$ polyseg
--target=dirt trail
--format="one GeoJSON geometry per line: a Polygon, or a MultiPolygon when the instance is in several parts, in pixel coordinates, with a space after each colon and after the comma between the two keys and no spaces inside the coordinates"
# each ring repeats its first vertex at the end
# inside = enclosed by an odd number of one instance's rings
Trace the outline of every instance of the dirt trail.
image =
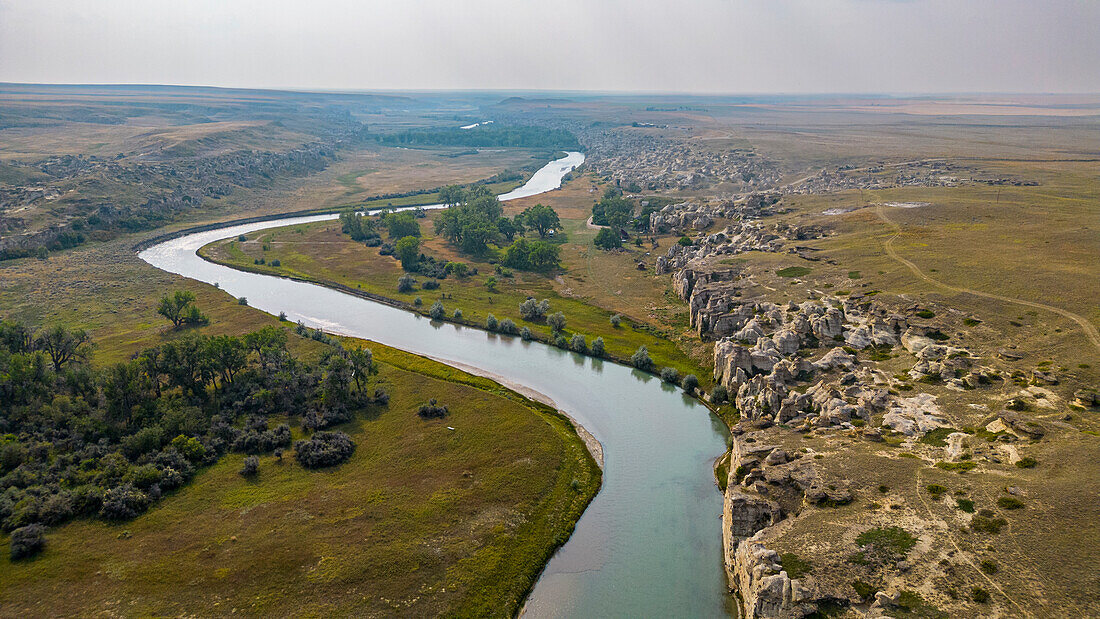
{"type": "Polygon", "coordinates": [[[893,248],[893,243],[902,231],[900,225],[891,220],[886,214],[883,206],[876,206],[876,213],[880,218],[894,229],[894,235],[884,243],[884,248],[889,257],[901,263],[922,280],[950,291],[972,295],[1049,311],[1058,314],[1075,322],[1081,327],[1085,335],[1097,350],[1100,350],[1100,332],[1093,324],[1083,317],[1063,309],[1039,303],[950,285],[934,279],[927,275],[914,263],[900,256],[893,248]]]}

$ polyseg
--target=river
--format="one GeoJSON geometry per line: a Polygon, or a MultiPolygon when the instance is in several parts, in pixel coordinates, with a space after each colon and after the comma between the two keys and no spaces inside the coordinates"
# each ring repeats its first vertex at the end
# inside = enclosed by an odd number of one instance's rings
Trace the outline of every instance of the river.
{"type": "MultiPolygon", "coordinates": [[[[604,484],[577,524],[575,532],[551,559],[527,600],[524,615],[532,617],[683,616],[700,617],[724,616],[732,612],[722,565],[721,495],[713,481],[712,462],[725,451],[726,429],[704,406],[654,377],[630,368],[535,343],[448,323],[433,322],[423,316],[313,284],[235,270],[200,259],[196,250],[211,242],[269,228],[334,219],[336,215],[315,215],[228,226],[168,240],[142,251],[139,257],[157,268],[218,286],[233,297],[246,297],[252,307],[334,333],[368,339],[465,367],[542,394],[591,432],[604,447],[604,484]]],[[[582,153],[571,153],[542,167],[524,186],[501,196],[502,201],[534,195],[559,188],[563,176],[584,161],[582,153]]]]}

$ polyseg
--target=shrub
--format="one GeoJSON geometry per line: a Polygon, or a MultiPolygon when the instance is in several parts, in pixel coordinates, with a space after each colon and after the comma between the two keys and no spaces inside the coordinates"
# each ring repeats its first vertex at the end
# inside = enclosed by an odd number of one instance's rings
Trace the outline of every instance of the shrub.
{"type": "Polygon", "coordinates": [[[564,314],[559,311],[559,312],[552,314],[547,317],[547,324],[551,327],[554,332],[560,332],[566,327],[566,320],[564,314]]]}
{"type": "Polygon", "coordinates": [[[446,406],[438,404],[436,399],[433,398],[427,403],[420,406],[418,410],[418,415],[423,419],[437,419],[445,417],[448,413],[448,410],[446,406]]]}
{"type": "Polygon", "coordinates": [[[240,234],[242,235],[239,235],[237,240],[240,242],[244,242],[248,240],[244,234],[240,234]]]}
{"type": "Polygon", "coordinates": [[[422,306],[423,302],[422,297],[418,296],[413,301],[414,306],[418,307],[422,306]]]}
{"type": "Polygon", "coordinates": [[[520,336],[523,340],[528,341],[532,339],[533,335],[531,331],[528,327],[524,326],[520,332],[520,336]]]}
{"type": "Polygon", "coordinates": [[[1009,510],[1020,509],[1024,507],[1024,503],[1014,497],[1007,496],[997,498],[997,505],[1003,509],[1009,510]]]}
{"type": "Polygon", "coordinates": [[[274,259],[269,262],[269,266],[276,267],[281,267],[281,261],[278,259],[274,259]]]}
{"type": "Polygon", "coordinates": [[[239,472],[242,476],[249,477],[255,476],[258,471],[259,462],[257,456],[248,456],[244,458],[242,469],[239,472]]]}
{"type": "Polygon", "coordinates": [[[524,319],[534,321],[540,320],[544,318],[549,309],[549,301],[544,299],[542,302],[536,302],[534,298],[529,297],[519,305],[520,316],[524,319]]]}
{"type": "Polygon", "coordinates": [[[810,563],[804,560],[793,553],[782,553],[780,559],[782,569],[787,572],[788,577],[792,579],[798,579],[812,571],[812,567],[810,563]]]}
{"type": "Polygon", "coordinates": [[[439,288],[440,284],[438,280],[434,279],[429,279],[424,281],[421,286],[423,290],[434,290],[439,288]]]}
{"type": "Polygon", "coordinates": [[[587,352],[587,344],[584,336],[580,334],[574,334],[570,340],[569,344],[569,348],[575,352],[582,353],[582,354],[587,352]]]}
{"type": "Polygon", "coordinates": [[[679,373],[676,368],[666,367],[661,370],[660,377],[665,382],[674,384],[679,383],[680,379],[679,373]]]}
{"type": "Polygon", "coordinates": [[[429,316],[434,320],[442,320],[446,314],[444,306],[440,300],[436,300],[432,305],[429,310],[429,316]]]}
{"type": "Polygon", "coordinates": [[[238,305],[245,306],[249,305],[246,297],[242,296],[237,299],[238,305]]]}
{"type": "Polygon", "coordinates": [[[621,314],[614,314],[609,318],[610,324],[615,328],[619,328],[622,318],[621,314]]]}
{"type": "Polygon", "coordinates": [[[655,364],[649,356],[648,349],[645,345],[641,345],[631,357],[631,364],[636,368],[645,371],[649,371],[653,370],[655,364]]]}
{"type": "Polygon", "coordinates": [[[499,322],[498,329],[500,333],[511,335],[515,335],[519,333],[519,330],[516,324],[510,319],[505,319],[499,322]]]}
{"type": "Polygon", "coordinates": [[[874,558],[886,562],[896,562],[902,560],[905,556],[916,544],[917,539],[900,527],[893,526],[869,529],[856,537],[856,544],[862,548],[864,557],[869,559],[874,558]]]}
{"type": "Polygon", "coordinates": [[[980,587],[973,587],[971,592],[971,596],[974,601],[981,604],[985,604],[989,602],[991,598],[990,594],[987,591],[980,587]]]}
{"type": "Polygon", "coordinates": [[[399,293],[404,293],[411,292],[414,288],[416,281],[410,274],[406,273],[399,278],[397,289],[399,293]]]}
{"type": "Polygon", "coordinates": [[[689,393],[693,393],[696,388],[698,388],[699,384],[698,378],[693,374],[687,374],[683,379],[681,385],[684,390],[689,393]]]}
{"type": "Polygon", "coordinates": [[[306,468],[318,468],[336,465],[345,461],[351,456],[355,449],[355,444],[347,434],[340,432],[321,431],[316,433],[308,440],[299,440],[294,443],[295,455],[299,463],[306,468]]]}
{"type": "Polygon", "coordinates": [[[869,583],[860,580],[856,580],[851,583],[851,585],[859,597],[864,600],[868,600],[877,592],[877,588],[869,583]]]}
{"type": "Polygon", "coordinates": [[[554,337],[553,341],[553,345],[559,348],[564,349],[568,349],[569,345],[569,341],[564,334],[559,333],[554,337]]]}
{"type": "Polygon", "coordinates": [[[677,242],[680,246],[685,246],[685,247],[693,245],[693,242],[691,238],[685,235],[679,238],[677,242]]]}
{"type": "Polygon", "coordinates": [[[1014,464],[1018,467],[1024,469],[1028,469],[1036,467],[1038,465],[1038,461],[1034,458],[1029,456],[1020,459],[1014,464]]]}
{"type": "Polygon", "coordinates": [[[132,519],[146,510],[150,502],[150,497],[130,484],[124,484],[108,490],[104,495],[102,507],[100,513],[102,517],[111,520],[125,520],[132,519]]]}
{"type": "Polygon", "coordinates": [[[996,573],[999,569],[997,565],[994,561],[988,559],[981,561],[980,566],[981,570],[985,573],[991,575],[996,573]]]}
{"type": "Polygon", "coordinates": [[[278,316],[278,319],[280,322],[284,322],[288,320],[288,319],[287,315],[285,311],[281,311],[278,316]]]}
{"type": "Polygon", "coordinates": [[[602,337],[597,337],[592,343],[590,351],[591,355],[595,357],[603,357],[605,354],[605,344],[602,337]]]}
{"type": "Polygon", "coordinates": [[[929,484],[926,488],[929,493],[931,494],[933,499],[938,500],[947,490],[947,488],[939,484],[929,484]]]}
{"type": "Polygon", "coordinates": [[[989,510],[983,509],[971,519],[970,526],[972,530],[979,532],[995,534],[999,532],[1002,527],[1007,524],[1007,520],[995,517],[994,513],[989,510]]]}
{"type": "Polygon", "coordinates": [[[10,556],[12,560],[17,560],[32,556],[40,551],[44,546],[44,539],[45,527],[36,523],[15,529],[11,534],[10,541],[10,556]]]}
{"type": "Polygon", "coordinates": [[[495,276],[489,276],[486,280],[485,284],[487,289],[491,291],[494,291],[497,284],[497,280],[496,280],[495,276]]]}
{"type": "Polygon", "coordinates": [[[489,314],[486,319],[486,328],[490,331],[497,331],[499,324],[497,318],[493,314],[489,314]]]}
{"type": "Polygon", "coordinates": [[[452,316],[454,320],[462,320],[463,316],[463,313],[461,309],[455,309],[452,316]]]}
{"type": "Polygon", "coordinates": [[[936,314],[932,311],[927,309],[922,309],[914,313],[916,316],[925,319],[929,319],[934,318],[936,314]]]}
{"type": "Polygon", "coordinates": [[[974,513],[974,504],[973,500],[965,498],[957,498],[956,502],[958,509],[966,513],[974,513]]]}
{"type": "Polygon", "coordinates": [[[716,385],[711,393],[710,399],[712,403],[722,403],[728,401],[728,391],[724,385],[716,385]]]}

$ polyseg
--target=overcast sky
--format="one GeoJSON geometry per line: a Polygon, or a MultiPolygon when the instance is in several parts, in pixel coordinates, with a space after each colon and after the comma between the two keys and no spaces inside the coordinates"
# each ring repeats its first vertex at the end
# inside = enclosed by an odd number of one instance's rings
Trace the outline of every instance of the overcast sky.
{"type": "Polygon", "coordinates": [[[544,89],[720,92],[728,93],[1096,92],[1100,91],[1100,0],[558,0],[554,2],[515,0],[0,0],[0,81],[68,83],[146,83],[329,89],[544,89]]]}

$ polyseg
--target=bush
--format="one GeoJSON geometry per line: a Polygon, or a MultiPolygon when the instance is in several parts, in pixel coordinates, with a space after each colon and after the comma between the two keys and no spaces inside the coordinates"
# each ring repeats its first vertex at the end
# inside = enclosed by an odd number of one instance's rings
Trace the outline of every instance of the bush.
{"type": "Polygon", "coordinates": [[[595,357],[600,357],[602,358],[605,354],[605,345],[604,341],[601,337],[597,337],[592,343],[590,351],[590,354],[595,357]]]}
{"type": "Polygon", "coordinates": [[[710,400],[713,403],[717,404],[726,402],[728,399],[728,392],[725,386],[721,385],[716,385],[711,393],[710,400]]]}
{"type": "Polygon", "coordinates": [[[486,321],[486,328],[490,331],[496,331],[499,326],[497,318],[492,314],[488,314],[486,321]]]}
{"type": "Polygon", "coordinates": [[[515,335],[519,333],[519,330],[516,324],[510,319],[505,319],[499,322],[499,332],[510,335],[515,335]]]}
{"type": "Polygon", "coordinates": [[[684,390],[689,393],[693,393],[696,388],[698,388],[699,384],[698,378],[693,374],[687,374],[683,379],[681,385],[684,390]]]}
{"type": "Polygon", "coordinates": [[[427,403],[420,406],[418,410],[418,415],[423,419],[439,419],[444,417],[448,414],[448,410],[446,406],[438,404],[436,399],[433,398],[427,403]]]}
{"type": "Polygon", "coordinates": [[[132,519],[146,510],[150,502],[150,497],[130,484],[123,484],[107,491],[104,495],[100,516],[110,520],[125,520],[132,519]]]}
{"type": "Polygon", "coordinates": [[[652,371],[655,365],[648,353],[648,349],[645,345],[641,345],[631,357],[631,364],[636,368],[645,371],[652,371]]]}
{"type": "Polygon", "coordinates": [[[347,434],[340,432],[321,431],[314,434],[310,440],[299,440],[294,443],[295,455],[299,463],[305,468],[318,468],[332,466],[344,462],[351,456],[355,449],[355,444],[347,434]]]}
{"type": "Polygon", "coordinates": [[[411,292],[414,288],[416,281],[410,274],[406,273],[399,278],[397,289],[399,293],[404,293],[411,292]]]}
{"type": "Polygon", "coordinates": [[[856,537],[856,544],[862,548],[864,557],[869,559],[874,558],[886,562],[897,562],[903,559],[910,549],[916,545],[917,539],[900,527],[893,526],[869,529],[856,537]]]}
{"type": "Polygon", "coordinates": [[[975,509],[973,500],[965,498],[956,498],[956,504],[958,509],[966,513],[974,513],[975,509]]]}
{"type": "Polygon", "coordinates": [[[520,332],[520,336],[523,340],[528,341],[532,339],[533,335],[531,331],[528,327],[524,326],[520,332]]]}
{"type": "Polygon", "coordinates": [[[677,242],[681,246],[685,246],[685,247],[693,245],[693,242],[691,238],[685,235],[680,237],[677,242]]]}
{"type": "Polygon", "coordinates": [[[680,382],[680,377],[677,369],[670,367],[666,367],[662,369],[660,374],[661,378],[664,382],[676,384],[680,382]]]}
{"type": "Polygon", "coordinates": [[[566,320],[564,314],[560,311],[547,317],[547,323],[554,332],[560,332],[566,327],[566,320]]]}
{"type": "Polygon", "coordinates": [[[987,509],[983,509],[971,519],[970,526],[973,531],[986,533],[997,534],[1003,526],[1007,524],[1007,520],[1001,518],[997,518],[993,512],[987,509]]]}
{"type": "Polygon", "coordinates": [[[489,276],[486,280],[485,284],[487,289],[490,291],[494,291],[497,283],[495,276],[489,276]]]}
{"type": "Polygon", "coordinates": [[[549,300],[545,299],[540,302],[536,302],[534,298],[530,297],[520,304],[519,309],[521,317],[527,320],[533,321],[542,320],[546,315],[550,308],[549,300]]]}
{"type": "Polygon", "coordinates": [[[258,471],[259,462],[257,456],[248,456],[244,458],[242,469],[239,472],[242,476],[249,477],[255,476],[258,471]]]}
{"type": "Polygon", "coordinates": [[[585,338],[582,334],[574,334],[570,340],[569,348],[575,352],[584,354],[588,350],[585,338]]]}
{"type": "Polygon", "coordinates": [[[991,575],[996,573],[999,569],[998,565],[992,560],[986,560],[981,561],[980,566],[981,570],[985,573],[991,575]]]}
{"type": "Polygon", "coordinates": [[[425,281],[421,286],[423,290],[434,290],[440,288],[440,283],[435,279],[429,279],[425,281]]]}
{"type": "Polygon", "coordinates": [[[619,328],[622,318],[621,314],[613,314],[609,320],[611,325],[615,328],[619,328]]]}
{"type": "Polygon", "coordinates": [[[414,299],[413,304],[414,306],[418,307],[422,306],[423,302],[423,301],[422,297],[418,296],[414,299]]]}
{"type": "Polygon", "coordinates": [[[269,266],[276,267],[281,267],[281,261],[278,259],[274,259],[269,262],[269,266]]]}
{"type": "Polygon", "coordinates": [[[453,313],[453,319],[457,321],[462,320],[463,316],[463,313],[461,309],[455,309],[453,313]]]}
{"type": "Polygon", "coordinates": [[[238,305],[245,306],[249,305],[246,297],[242,296],[237,299],[238,305]]]}
{"type": "Polygon", "coordinates": [[[12,560],[17,560],[29,557],[39,552],[44,546],[44,539],[45,527],[36,523],[15,529],[11,534],[10,541],[10,556],[12,560]]]}
{"type": "Polygon", "coordinates": [[[990,594],[987,591],[980,587],[973,587],[971,592],[972,594],[971,596],[974,601],[981,604],[985,604],[989,602],[991,598],[990,594]]]}
{"type": "Polygon", "coordinates": [[[1014,464],[1018,467],[1024,469],[1028,469],[1036,467],[1038,465],[1038,461],[1034,458],[1029,456],[1020,459],[1014,464]]]}
{"type": "Polygon", "coordinates": [[[429,316],[434,320],[441,320],[445,317],[446,313],[444,306],[440,300],[436,300],[432,305],[429,310],[429,316]]]}
{"type": "Polygon", "coordinates": [[[1020,509],[1024,507],[1024,503],[1014,497],[999,497],[997,500],[997,505],[1003,509],[1008,510],[1020,509]]]}

